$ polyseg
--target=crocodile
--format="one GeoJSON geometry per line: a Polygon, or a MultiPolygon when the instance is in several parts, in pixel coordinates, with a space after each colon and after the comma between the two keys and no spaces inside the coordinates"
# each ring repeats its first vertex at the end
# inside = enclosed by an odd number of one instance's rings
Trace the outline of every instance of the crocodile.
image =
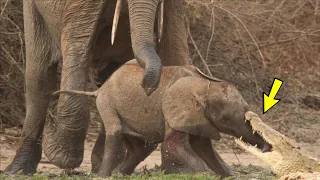
{"type": "Polygon", "coordinates": [[[249,111],[245,113],[245,121],[250,123],[253,131],[253,133],[258,133],[272,148],[267,152],[263,152],[258,148],[247,143],[243,141],[241,137],[234,140],[241,147],[247,151],[263,161],[270,166],[272,171],[280,177],[280,179],[286,180],[295,179],[313,179],[320,180],[320,164],[319,160],[310,157],[304,154],[300,151],[300,147],[293,141],[288,138],[284,135],[277,131],[273,129],[262,121],[256,113],[249,111]]]}

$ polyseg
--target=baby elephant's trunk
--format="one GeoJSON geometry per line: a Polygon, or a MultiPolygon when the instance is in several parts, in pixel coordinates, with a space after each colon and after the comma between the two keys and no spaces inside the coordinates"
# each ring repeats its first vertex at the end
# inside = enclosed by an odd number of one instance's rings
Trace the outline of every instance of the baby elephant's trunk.
{"type": "Polygon", "coordinates": [[[84,91],[70,90],[59,90],[61,91],[57,91],[53,93],[53,97],[54,96],[58,95],[62,93],[77,94],[81,95],[94,96],[96,97],[98,94],[98,90],[91,92],[84,91]]]}

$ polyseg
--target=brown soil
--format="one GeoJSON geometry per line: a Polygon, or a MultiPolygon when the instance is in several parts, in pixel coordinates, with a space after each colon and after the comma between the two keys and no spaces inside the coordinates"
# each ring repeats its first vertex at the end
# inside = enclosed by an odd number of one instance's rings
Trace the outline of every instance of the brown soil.
{"type": "MultiPolygon", "coordinates": [[[[221,146],[217,148],[217,149],[220,154],[225,161],[229,164],[233,164],[237,165],[240,164],[246,166],[250,164],[256,166],[260,166],[268,170],[268,166],[248,153],[234,154],[230,146],[230,149],[226,149],[221,146]]],[[[14,158],[15,152],[18,143],[16,140],[19,138],[9,136],[2,133],[0,137],[1,139],[1,147],[0,154],[1,152],[0,169],[3,171],[6,167],[12,160],[14,158]]],[[[75,170],[89,173],[91,168],[90,158],[92,150],[97,133],[91,133],[91,135],[95,135],[87,138],[85,145],[85,151],[84,160],[80,167],[75,170]]],[[[151,154],[146,160],[139,164],[137,168],[138,170],[144,168],[145,165],[149,169],[153,168],[156,165],[161,165],[161,157],[160,153],[159,148],[151,154]]],[[[55,166],[51,164],[43,154],[42,159],[38,167],[38,171],[48,173],[61,174],[62,170],[55,166]]]]}

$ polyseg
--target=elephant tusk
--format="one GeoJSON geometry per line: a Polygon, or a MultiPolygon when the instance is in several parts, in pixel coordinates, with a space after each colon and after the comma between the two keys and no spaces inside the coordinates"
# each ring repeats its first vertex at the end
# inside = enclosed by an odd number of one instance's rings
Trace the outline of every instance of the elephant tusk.
{"type": "Polygon", "coordinates": [[[112,46],[114,44],[115,34],[116,36],[117,27],[118,23],[121,10],[122,2],[122,0],[117,0],[115,11],[114,16],[112,28],[111,41],[112,46]]]}
{"type": "Polygon", "coordinates": [[[162,0],[160,3],[160,7],[158,11],[158,42],[160,42],[162,36],[163,26],[163,18],[164,12],[163,14],[164,10],[164,3],[162,0]]]}

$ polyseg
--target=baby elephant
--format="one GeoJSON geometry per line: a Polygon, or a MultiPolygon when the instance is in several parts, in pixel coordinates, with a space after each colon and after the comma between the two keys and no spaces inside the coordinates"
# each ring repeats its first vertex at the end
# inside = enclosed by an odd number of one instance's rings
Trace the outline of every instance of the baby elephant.
{"type": "Polygon", "coordinates": [[[190,173],[209,172],[213,171],[223,176],[229,176],[231,172],[228,167],[213,149],[209,139],[220,140],[220,132],[240,138],[242,135],[242,140],[258,147],[265,151],[270,148],[258,134],[253,134],[250,124],[245,122],[245,113],[248,109],[248,105],[234,86],[217,79],[207,77],[199,72],[194,66],[177,66],[163,67],[160,84],[157,90],[148,97],[140,85],[144,70],[133,60],[120,67],[101,88],[94,92],[64,91],[59,91],[55,93],[73,93],[97,96],[96,104],[105,128],[105,136],[103,153],[102,162],[95,165],[99,176],[109,176],[113,173],[118,172],[126,174],[132,173],[137,165],[142,161],[155,149],[157,144],[162,142],[162,161],[165,171],[169,173],[176,172],[190,173]]]}

